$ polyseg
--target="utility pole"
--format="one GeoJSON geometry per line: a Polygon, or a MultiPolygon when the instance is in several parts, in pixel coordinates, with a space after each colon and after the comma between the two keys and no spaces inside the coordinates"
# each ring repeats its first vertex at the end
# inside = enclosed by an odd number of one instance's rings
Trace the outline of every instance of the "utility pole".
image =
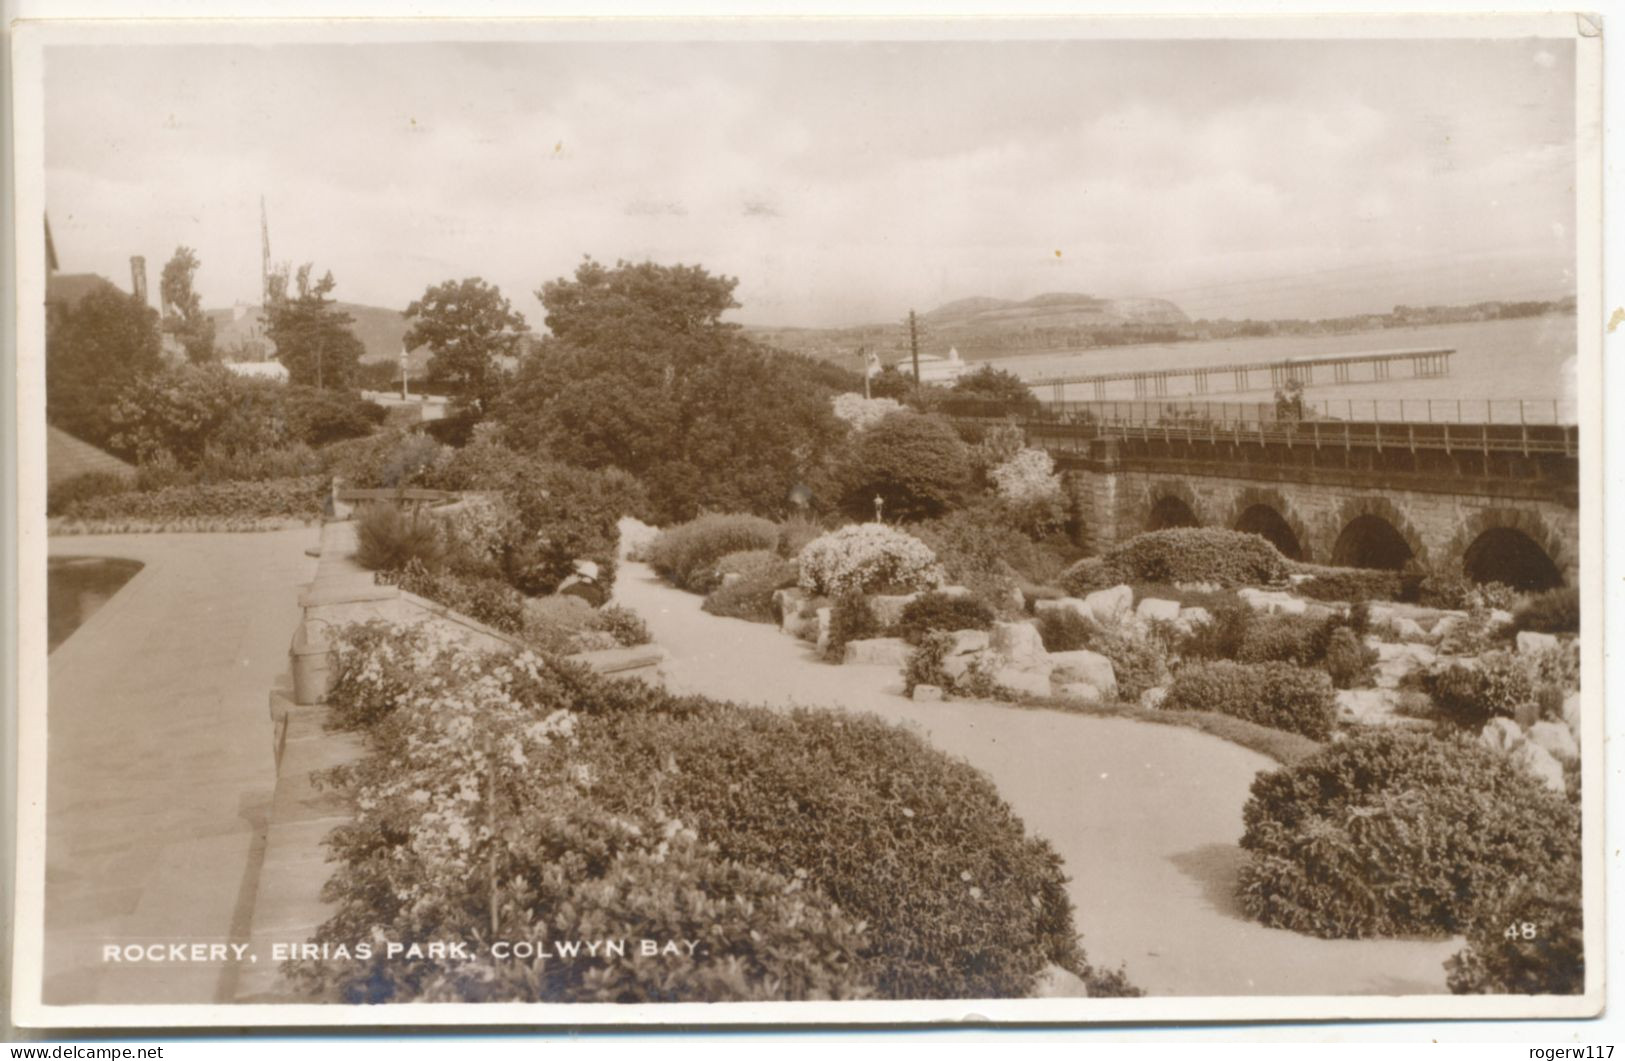
{"type": "Polygon", "coordinates": [[[261,300],[262,307],[270,302],[269,278],[270,270],[270,251],[265,199],[263,194],[260,199],[262,246],[262,273],[261,300]]]}
{"type": "Polygon", "coordinates": [[[919,349],[917,319],[915,311],[911,309],[908,318],[909,337],[911,350],[914,379],[917,387],[921,382],[919,359],[919,349]]]}
{"type": "Polygon", "coordinates": [[[859,345],[856,354],[860,362],[860,371],[863,377],[864,391],[865,400],[871,400],[870,368],[867,350],[865,346],[859,345]]]}

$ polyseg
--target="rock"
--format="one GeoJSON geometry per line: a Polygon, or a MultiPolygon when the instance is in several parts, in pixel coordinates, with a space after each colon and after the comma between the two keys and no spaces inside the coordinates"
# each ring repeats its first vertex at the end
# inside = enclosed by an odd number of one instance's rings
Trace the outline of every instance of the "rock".
{"type": "Polygon", "coordinates": [[[1039,667],[1017,666],[1006,666],[993,671],[993,681],[998,687],[1022,694],[1042,697],[1051,695],[1050,669],[1047,665],[1039,667]]]}
{"type": "Polygon", "coordinates": [[[1004,605],[1012,612],[1021,613],[1027,611],[1027,599],[1019,585],[1010,585],[1004,592],[1004,605]]]}
{"type": "Polygon", "coordinates": [[[845,644],[843,662],[847,664],[869,664],[899,667],[905,664],[913,647],[900,638],[873,638],[849,641],[845,644]]]}
{"type": "Polygon", "coordinates": [[[792,587],[775,591],[773,595],[774,606],[781,618],[780,624],[782,632],[798,636],[805,621],[800,614],[802,606],[810,597],[805,590],[792,587]]]}
{"type": "Polygon", "coordinates": [[[1489,629],[1494,629],[1508,624],[1512,622],[1512,616],[1510,612],[1502,609],[1492,609],[1489,614],[1487,625],[1489,629]]]}
{"type": "Polygon", "coordinates": [[[1478,738],[1481,744],[1500,755],[1509,756],[1525,742],[1524,734],[1513,720],[1505,718],[1493,718],[1485,725],[1478,738]]]}
{"type": "Polygon", "coordinates": [[[1541,721],[1528,728],[1526,735],[1528,741],[1543,748],[1555,758],[1561,761],[1573,761],[1579,757],[1579,746],[1566,724],[1552,721],[1541,721]]]}
{"type": "Polygon", "coordinates": [[[720,585],[724,587],[740,582],[744,576],[738,572],[727,572],[722,575],[720,585]]]}
{"type": "Polygon", "coordinates": [[[1059,597],[1061,598],[1040,599],[1033,602],[1033,611],[1035,615],[1042,615],[1051,612],[1061,613],[1068,612],[1073,612],[1087,618],[1093,618],[1093,613],[1084,599],[1073,597],[1059,597]]]}
{"type": "Polygon", "coordinates": [[[1102,622],[1113,622],[1133,608],[1133,591],[1128,585],[1119,585],[1108,589],[1097,591],[1086,595],[1083,600],[1093,618],[1102,622]]]}
{"type": "Polygon", "coordinates": [[[1348,689],[1335,691],[1335,699],[1339,720],[1364,725],[1381,725],[1390,722],[1394,715],[1395,695],[1388,689],[1348,689]]]}
{"type": "MultiPolygon", "coordinates": [[[[1052,685],[1054,695],[1066,699],[1086,703],[1099,703],[1106,699],[1101,690],[1094,685],[1084,682],[1069,682],[1052,685]]],[[[1052,684],[1055,679],[1052,672],[1052,684]]]]}
{"type": "Polygon", "coordinates": [[[1578,691],[1565,696],[1562,707],[1563,719],[1577,743],[1581,737],[1582,705],[1581,697],[1578,691]]]}
{"type": "Polygon", "coordinates": [[[1166,686],[1153,686],[1144,691],[1139,699],[1140,706],[1150,709],[1159,709],[1169,693],[1166,686]]]}
{"type": "Polygon", "coordinates": [[[1400,617],[1391,620],[1391,628],[1396,635],[1406,641],[1422,641],[1426,636],[1426,632],[1415,620],[1407,617],[1400,617]]]}
{"type": "Polygon", "coordinates": [[[1135,610],[1135,614],[1140,618],[1147,621],[1161,620],[1170,622],[1178,619],[1181,611],[1179,603],[1175,601],[1155,598],[1146,598],[1141,600],[1135,610]]]}
{"type": "Polygon", "coordinates": [[[1113,665],[1109,659],[1103,655],[1087,650],[1075,650],[1063,652],[1050,653],[1048,659],[1052,669],[1051,675],[1053,680],[1064,683],[1087,683],[1101,690],[1110,690],[1115,694],[1116,680],[1113,665]]]}
{"type": "Polygon", "coordinates": [[[945,659],[942,664],[943,671],[950,680],[956,684],[963,680],[973,664],[986,657],[980,654],[975,655],[967,655],[951,656],[945,659]]]}
{"type": "Polygon", "coordinates": [[[1289,586],[1297,586],[1314,579],[1314,575],[1305,573],[1289,574],[1288,579],[1289,586]]]}
{"type": "Polygon", "coordinates": [[[1516,636],[1516,646],[1519,654],[1531,654],[1556,649],[1560,645],[1555,635],[1530,631],[1520,631],[1516,636]]]}
{"type": "Polygon", "coordinates": [[[1181,608],[1178,614],[1178,621],[1188,629],[1212,623],[1212,616],[1208,610],[1199,606],[1181,608]]]}
{"type": "Polygon", "coordinates": [[[955,640],[949,654],[953,656],[982,652],[989,648],[990,641],[989,632],[981,630],[960,630],[951,632],[955,640]]]}
{"type": "Polygon", "coordinates": [[[1027,622],[994,622],[990,632],[990,647],[1010,665],[1018,667],[1043,665],[1047,668],[1047,655],[1040,635],[1035,625],[1027,622]]]}
{"type": "Polygon", "coordinates": [[[1550,790],[1562,795],[1566,788],[1562,765],[1552,754],[1538,744],[1531,742],[1524,742],[1511,753],[1510,760],[1537,778],[1550,790]]]}
{"type": "Polygon", "coordinates": [[[971,596],[971,592],[967,587],[955,585],[951,585],[937,588],[934,592],[944,596],[956,598],[962,598],[971,596]]]}
{"type": "Polygon", "coordinates": [[[1308,611],[1308,602],[1283,592],[1267,591],[1249,587],[1237,591],[1237,596],[1254,609],[1272,614],[1303,615],[1308,611]]]}
{"type": "Polygon", "coordinates": [[[921,684],[915,686],[911,694],[911,699],[917,702],[935,702],[944,700],[944,690],[939,686],[927,684],[921,684]]]}
{"type": "Polygon", "coordinates": [[[918,595],[913,593],[905,595],[875,595],[867,598],[870,609],[882,628],[893,627],[900,621],[903,611],[918,595]]]}
{"type": "Polygon", "coordinates": [[[1445,615],[1436,621],[1429,631],[1429,636],[1436,641],[1445,639],[1451,635],[1463,621],[1461,617],[1450,615],[1445,615]]]}
{"type": "Polygon", "coordinates": [[[1030,997],[1039,998],[1071,998],[1088,997],[1089,993],[1087,983],[1075,974],[1055,964],[1050,964],[1043,971],[1030,997]]]}

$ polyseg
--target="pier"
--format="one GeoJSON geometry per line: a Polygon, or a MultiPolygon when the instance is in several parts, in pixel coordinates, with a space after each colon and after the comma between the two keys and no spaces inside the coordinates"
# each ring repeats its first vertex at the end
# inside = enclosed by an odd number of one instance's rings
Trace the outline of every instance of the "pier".
{"type": "Polygon", "coordinates": [[[1051,386],[1053,402],[1065,402],[1067,386],[1090,386],[1094,400],[1105,400],[1107,384],[1131,380],[1135,398],[1166,397],[1171,393],[1170,380],[1186,381],[1187,385],[1172,391],[1179,394],[1242,393],[1263,388],[1265,379],[1272,390],[1295,380],[1307,386],[1317,382],[1340,384],[1387,381],[1394,378],[1394,365],[1409,366],[1408,375],[1402,372],[1398,378],[1435,378],[1448,376],[1452,348],[1425,348],[1252,362],[1037,378],[1027,381],[1030,387],[1051,386]]]}

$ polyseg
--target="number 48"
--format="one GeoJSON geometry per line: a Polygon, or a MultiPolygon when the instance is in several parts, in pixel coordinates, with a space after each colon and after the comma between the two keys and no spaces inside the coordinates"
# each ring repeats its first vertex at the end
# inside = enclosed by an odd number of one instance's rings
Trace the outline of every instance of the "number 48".
{"type": "Polygon", "coordinates": [[[1538,932],[1536,924],[1531,922],[1514,923],[1509,925],[1503,934],[1507,940],[1532,940],[1537,938],[1538,932]]]}

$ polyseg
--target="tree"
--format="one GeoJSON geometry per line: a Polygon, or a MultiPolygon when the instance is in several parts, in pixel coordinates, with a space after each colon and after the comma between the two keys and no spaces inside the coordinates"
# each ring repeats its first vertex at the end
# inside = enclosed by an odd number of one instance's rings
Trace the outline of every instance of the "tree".
{"type": "Polygon", "coordinates": [[[500,416],[512,445],[588,468],[619,467],[644,481],[659,520],[683,520],[706,508],[770,514],[786,510],[793,487],[822,487],[845,432],[828,405],[830,394],[801,359],[783,357],[756,345],[720,317],[734,305],[734,278],[716,277],[695,266],[618,263],[613,269],[587,259],[571,278],[548,282],[539,292],[550,333],[521,364],[519,375],[503,400],[500,416]]]}
{"type": "Polygon", "coordinates": [[[907,412],[892,413],[858,437],[841,475],[843,508],[857,519],[874,519],[874,498],[882,498],[884,519],[911,521],[936,517],[961,502],[972,475],[966,447],[949,424],[938,416],[907,412]]]}
{"type": "Polygon", "coordinates": [[[193,287],[193,277],[199,265],[195,252],[190,248],[181,245],[163,268],[160,281],[163,331],[174,336],[182,343],[189,361],[196,363],[214,360],[215,322],[202,310],[200,298],[193,287]]]}
{"type": "Polygon", "coordinates": [[[480,277],[456,281],[449,280],[428,289],[403,312],[413,323],[403,340],[408,349],[427,344],[433,354],[428,367],[431,380],[454,382],[461,387],[459,407],[475,409],[482,414],[489,411],[500,388],[502,370],[497,358],[513,356],[525,332],[525,320],[494,285],[487,285],[480,277]]]}
{"type": "Polygon", "coordinates": [[[52,304],[47,315],[46,356],[46,408],[48,421],[75,436],[98,445],[106,445],[114,429],[109,416],[122,391],[137,381],[162,369],[161,345],[157,312],[107,283],[88,292],[74,308],[52,304]]]}
{"type": "Polygon", "coordinates": [[[297,270],[295,281],[296,295],[288,295],[288,278],[285,268],[273,273],[269,282],[266,332],[276,348],[276,356],[289,370],[290,382],[325,388],[349,388],[352,384],[364,346],[349,327],[355,319],[343,312],[327,296],[336,284],[330,271],[313,284],[310,279],[312,264],[306,263],[297,270]]]}
{"type": "Polygon", "coordinates": [[[956,380],[952,389],[952,397],[1002,403],[1014,406],[1018,410],[1036,411],[1039,401],[1028,386],[1018,376],[989,364],[985,364],[973,372],[962,375],[956,380]]]}

